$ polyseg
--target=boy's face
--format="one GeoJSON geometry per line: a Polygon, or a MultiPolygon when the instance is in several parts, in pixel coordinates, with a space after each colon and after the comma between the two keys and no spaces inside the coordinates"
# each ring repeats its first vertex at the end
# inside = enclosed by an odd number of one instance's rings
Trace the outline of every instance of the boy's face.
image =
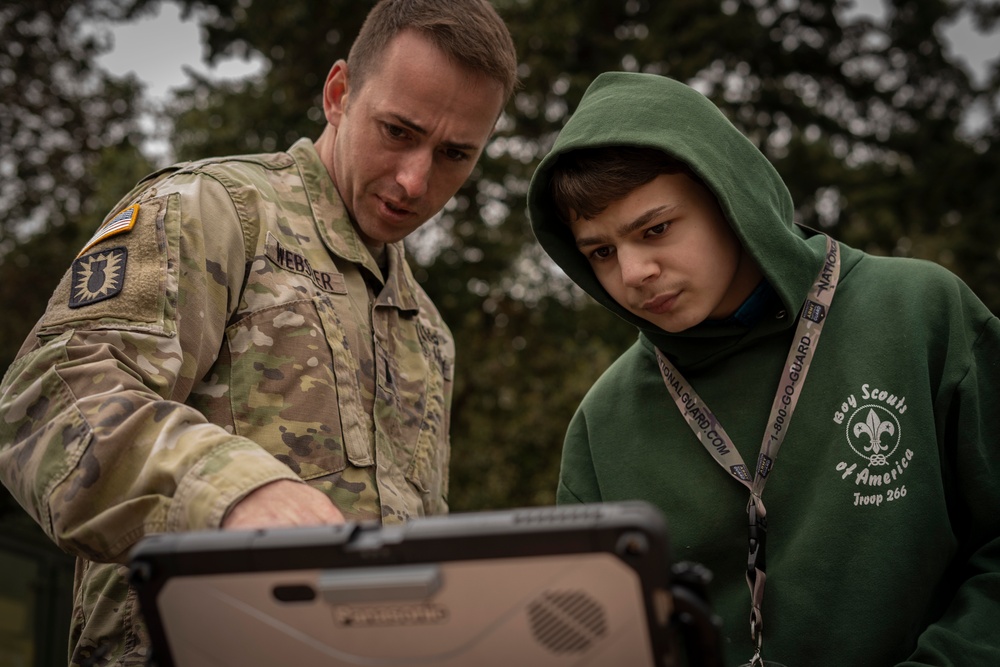
{"type": "Polygon", "coordinates": [[[713,194],[703,185],[684,173],[661,175],[612,204],[591,220],[574,216],[571,228],[578,247],[587,258],[602,286],[619,304],[634,314],[671,333],[683,331],[708,319],[723,319],[733,314],[761,280],[760,270],[733,233],[713,194]]]}

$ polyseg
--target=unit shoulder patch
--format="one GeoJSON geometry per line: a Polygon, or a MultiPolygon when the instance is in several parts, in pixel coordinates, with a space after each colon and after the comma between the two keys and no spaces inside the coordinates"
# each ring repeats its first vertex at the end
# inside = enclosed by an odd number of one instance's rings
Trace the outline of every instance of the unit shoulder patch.
{"type": "Polygon", "coordinates": [[[100,302],[118,295],[123,289],[128,252],[125,247],[117,247],[108,250],[96,252],[76,259],[72,266],[72,272],[69,301],[69,308],[78,308],[100,302]]]}
{"type": "Polygon", "coordinates": [[[113,329],[140,330],[155,334],[172,335],[175,331],[172,318],[175,297],[169,291],[174,283],[177,267],[170,259],[171,248],[167,230],[176,235],[179,230],[179,195],[146,198],[132,216],[134,223],[129,233],[114,236],[82,254],[70,263],[51,298],[38,327],[46,335],[59,334],[68,327],[80,330],[113,329]]]}
{"type": "Polygon", "coordinates": [[[137,221],[140,204],[134,204],[118,213],[99,227],[91,238],[84,246],[77,257],[79,258],[90,249],[98,243],[112,236],[131,231],[137,221]]]}

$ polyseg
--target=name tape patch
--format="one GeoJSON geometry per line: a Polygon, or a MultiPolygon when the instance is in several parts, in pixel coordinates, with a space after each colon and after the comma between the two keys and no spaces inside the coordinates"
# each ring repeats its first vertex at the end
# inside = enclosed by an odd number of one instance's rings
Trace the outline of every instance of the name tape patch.
{"type": "Polygon", "coordinates": [[[268,231],[265,246],[265,254],[273,263],[285,270],[308,277],[316,287],[328,293],[341,294],[347,294],[346,284],[342,274],[315,270],[305,257],[286,248],[268,231]]]}

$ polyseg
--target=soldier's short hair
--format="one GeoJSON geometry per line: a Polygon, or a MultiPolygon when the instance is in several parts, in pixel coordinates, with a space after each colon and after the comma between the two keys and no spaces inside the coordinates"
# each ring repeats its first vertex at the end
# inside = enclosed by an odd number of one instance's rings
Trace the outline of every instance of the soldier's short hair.
{"type": "Polygon", "coordinates": [[[611,204],[627,196],[634,190],[664,174],[685,173],[700,183],[704,183],[685,163],[656,148],[622,145],[577,149],[559,155],[553,167],[550,182],[550,192],[558,217],[568,225],[575,215],[588,219],[600,214],[611,204]]]}
{"type": "Polygon", "coordinates": [[[455,62],[498,82],[502,86],[505,100],[509,98],[517,84],[517,57],[512,38],[506,25],[488,0],[381,0],[368,14],[348,54],[348,65],[352,83],[359,91],[368,75],[377,69],[382,55],[390,41],[403,30],[414,30],[428,38],[455,62]]]}

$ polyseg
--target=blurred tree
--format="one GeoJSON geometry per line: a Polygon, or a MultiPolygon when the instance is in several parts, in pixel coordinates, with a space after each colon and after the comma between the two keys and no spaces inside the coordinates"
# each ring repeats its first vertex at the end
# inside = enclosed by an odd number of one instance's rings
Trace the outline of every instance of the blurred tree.
{"type": "Polygon", "coordinates": [[[110,207],[150,168],[136,147],[141,139],[138,123],[140,85],[133,79],[114,79],[94,66],[94,58],[110,46],[83,29],[85,22],[98,19],[119,20],[128,13],[124,0],[55,0],[44,3],[5,3],[0,9],[0,128],[0,246],[0,307],[7,316],[0,320],[0,369],[5,369],[44,308],[61,275],[110,207]]]}
{"type": "MultiPolygon", "coordinates": [[[[0,159],[0,313],[0,372],[5,371],[76,253],[117,200],[151,167],[136,148],[141,139],[137,119],[140,109],[139,84],[134,80],[117,80],[96,68],[94,58],[110,46],[84,29],[86,22],[98,19],[118,20],[126,15],[127,5],[120,0],[51,0],[47,2],[17,2],[0,4],[0,159]]],[[[5,598],[6,610],[24,606],[26,637],[35,639],[32,650],[22,655],[6,636],[2,653],[13,664],[28,657],[36,667],[66,664],[69,617],[72,605],[73,559],[58,550],[5,490],[0,486],[0,553],[8,565],[16,558],[36,565],[24,571],[4,572],[0,578],[31,575],[28,598],[5,598]]]]}
{"type": "MultiPolygon", "coordinates": [[[[285,149],[300,137],[317,137],[323,128],[322,90],[328,71],[337,58],[344,57],[373,2],[338,2],[312,3],[277,0],[212,0],[207,3],[196,0],[178,0],[185,12],[200,10],[209,63],[224,57],[247,57],[256,51],[269,61],[268,69],[258,81],[217,84],[201,78],[177,96],[170,110],[176,120],[173,141],[175,151],[181,160],[237,152],[267,152],[285,149]]],[[[139,0],[140,5],[156,5],[160,0],[139,0]]]]}

